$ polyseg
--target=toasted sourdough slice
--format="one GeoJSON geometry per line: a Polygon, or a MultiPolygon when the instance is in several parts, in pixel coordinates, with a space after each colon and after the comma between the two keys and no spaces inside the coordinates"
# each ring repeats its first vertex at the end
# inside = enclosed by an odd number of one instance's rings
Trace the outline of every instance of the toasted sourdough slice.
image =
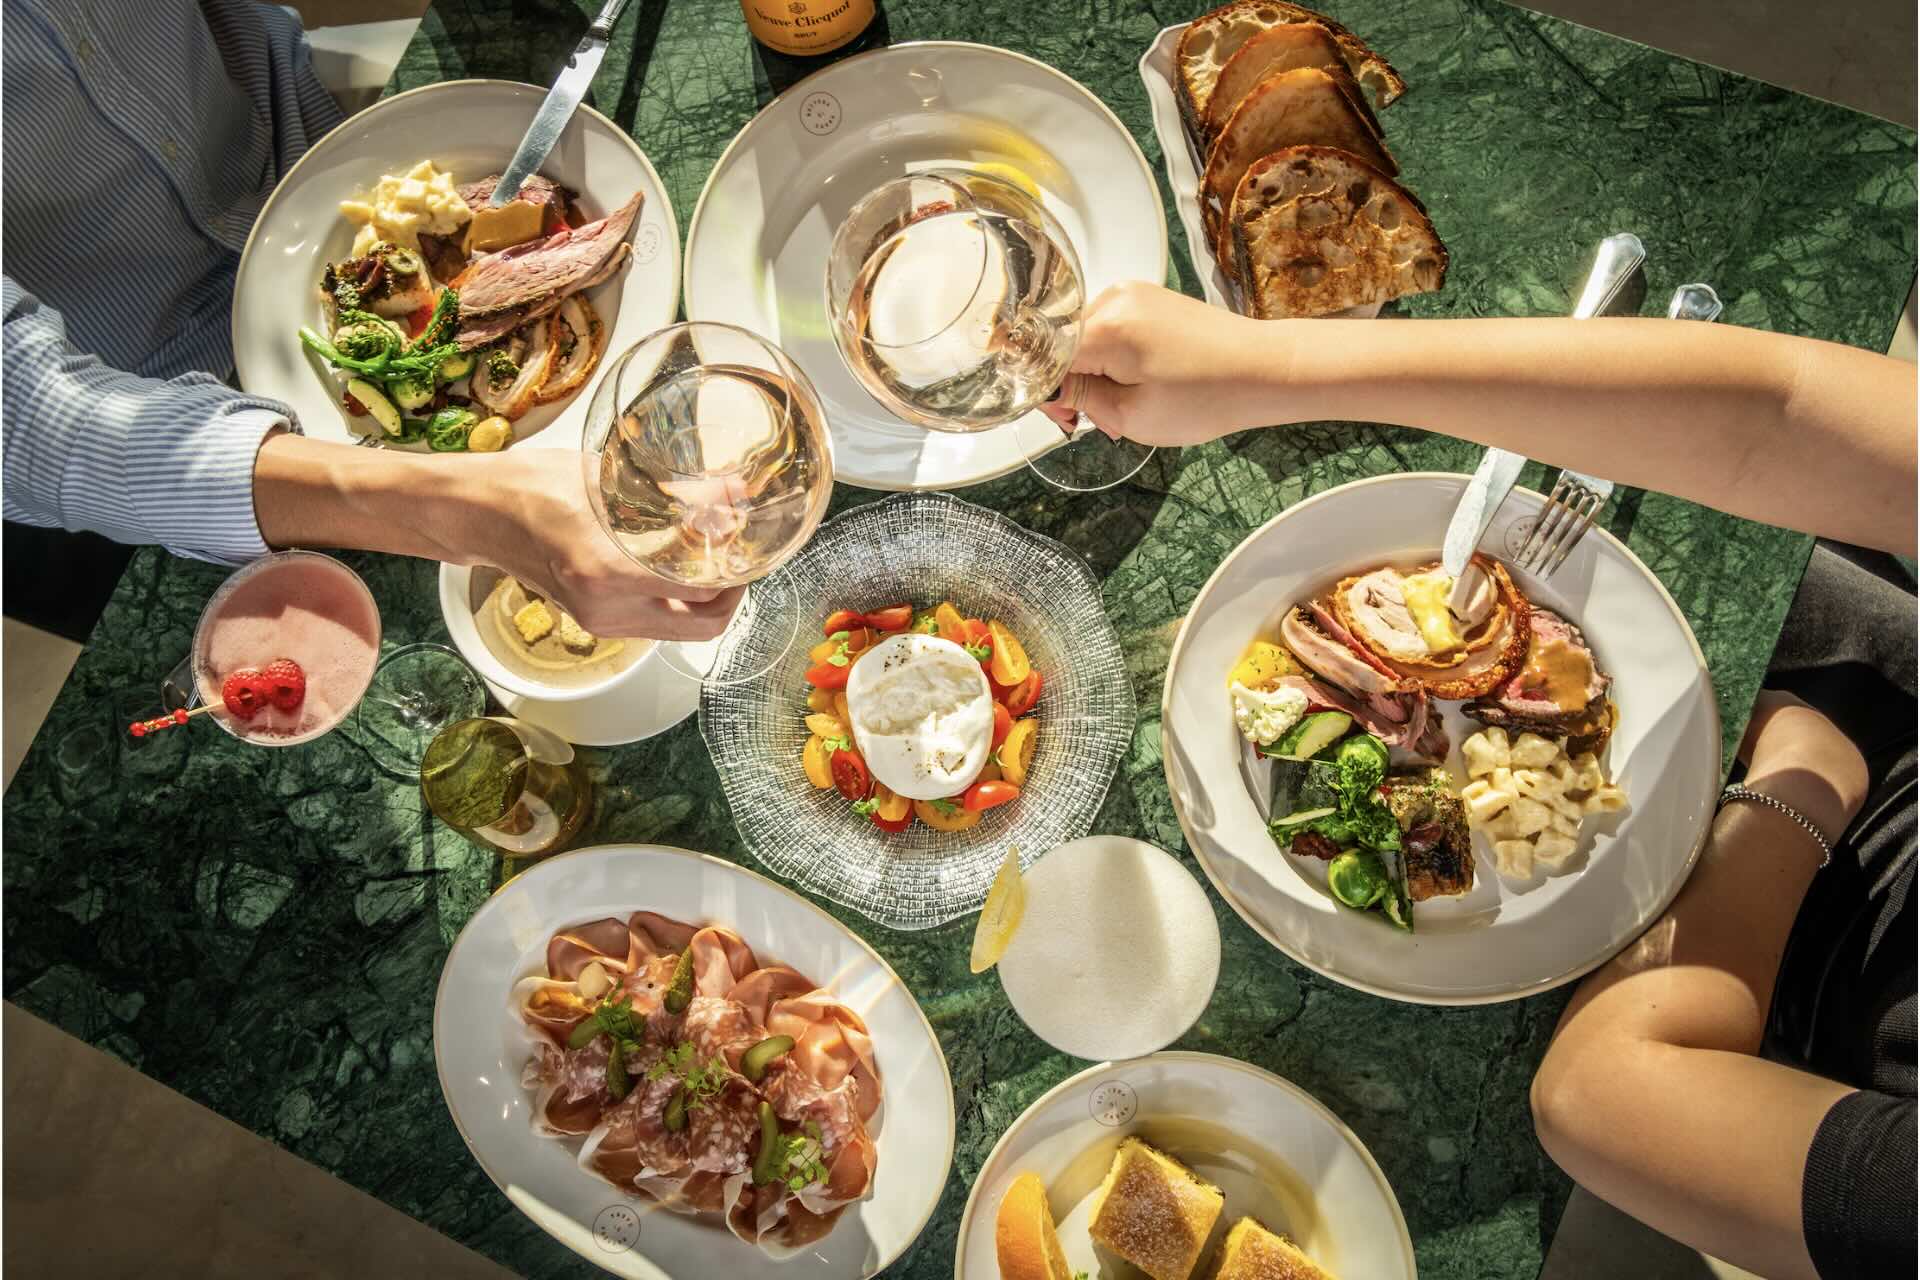
{"type": "Polygon", "coordinates": [[[1358,89],[1349,75],[1312,68],[1299,68],[1272,75],[1259,82],[1235,108],[1212,147],[1198,193],[1203,221],[1223,271],[1232,263],[1228,218],[1235,192],[1247,170],[1262,157],[1290,146],[1311,145],[1337,148],[1352,153],[1391,177],[1398,167],[1357,105],[1358,89]]]}
{"type": "MultiPolygon", "coordinates": [[[[1202,130],[1203,149],[1210,152],[1212,141],[1221,133],[1235,108],[1259,82],[1274,74],[1307,66],[1337,74],[1348,71],[1334,39],[1325,27],[1317,23],[1297,23],[1275,27],[1254,35],[1227,61],[1211,96],[1202,130]]],[[[1377,134],[1381,131],[1363,95],[1356,102],[1377,134]]]]}
{"type": "Polygon", "coordinates": [[[1235,193],[1229,223],[1233,246],[1232,269],[1247,314],[1260,318],[1311,317],[1439,289],[1444,283],[1449,257],[1419,201],[1376,167],[1347,152],[1323,146],[1293,146],[1264,157],[1249,168],[1235,193]]]}
{"type": "Polygon", "coordinates": [[[1331,1275],[1318,1266],[1286,1238],[1270,1231],[1252,1217],[1242,1217],[1231,1228],[1217,1252],[1206,1280],[1334,1280],[1331,1275]]]}
{"type": "Polygon", "coordinates": [[[1175,60],[1176,98],[1188,130],[1197,138],[1206,119],[1211,96],[1226,64],[1248,40],[1262,31],[1289,24],[1316,23],[1331,33],[1351,74],[1372,90],[1380,107],[1391,105],[1407,88],[1398,71],[1350,31],[1328,17],[1282,0],[1236,0],[1191,21],[1177,45],[1175,60]]]}

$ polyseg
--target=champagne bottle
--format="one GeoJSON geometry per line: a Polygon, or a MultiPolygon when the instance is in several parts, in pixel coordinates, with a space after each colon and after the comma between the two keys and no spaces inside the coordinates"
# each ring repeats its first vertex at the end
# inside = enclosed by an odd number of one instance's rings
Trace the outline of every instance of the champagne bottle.
{"type": "Polygon", "coordinates": [[[863,35],[874,21],[876,0],[741,0],[748,30],[758,42],[779,53],[796,57],[809,57],[841,49],[863,35]]]}

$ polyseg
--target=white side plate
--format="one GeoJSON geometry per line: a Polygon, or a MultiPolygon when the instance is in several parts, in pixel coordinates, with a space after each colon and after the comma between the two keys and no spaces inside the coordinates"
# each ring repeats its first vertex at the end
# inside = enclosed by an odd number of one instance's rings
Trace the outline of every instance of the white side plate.
{"type": "Polygon", "coordinates": [[[872,1276],[900,1255],[923,1229],[940,1199],[953,1153],[954,1119],[950,1078],[938,1040],[910,991],[879,955],[824,911],[767,878],[718,858],[664,846],[586,848],[543,861],[505,885],[476,913],[456,939],[441,976],[434,1012],[434,1045],[440,1083],[453,1119],[474,1156],[512,1203],[562,1244],[617,1275],[644,1280],[725,1276],[730,1280],[840,1280],[872,1276]],[[867,1020],[885,1090],[876,1133],[878,1159],[871,1197],[848,1208],[827,1238],[783,1264],[735,1238],[719,1221],[676,1216],[578,1168],[572,1144],[537,1136],[530,1126],[530,1096],[519,1081],[530,1050],[529,1034],[508,1004],[516,980],[542,968],[548,938],[562,926],[642,910],[734,928],[763,959],[789,965],[823,983],[867,1020]]]}
{"type": "Polygon", "coordinates": [[[772,101],[734,140],[711,173],[690,222],[684,285],[688,318],[730,322],[767,337],[792,356],[813,381],[824,403],[833,438],[836,479],[861,487],[893,491],[955,488],[988,480],[1024,466],[1023,438],[1036,450],[1060,441],[1060,431],[1038,412],[1010,425],[971,435],[934,432],[903,422],[876,403],[844,367],[825,315],[826,262],[833,235],[854,203],[887,180],[931,167],[1008,168],[1030,179],[1072,240],[1085,270],[1088,299],[1129,278],[1161,283],[1167,275],[1167,233],[1160,195],[1144,156],[1124,126],[1091,92],[1052,67],[1004,49],[958,42],[917,42],[856,55],[812,75],[772,101]]]}
{"type": "MultiPolygon", "coordinates": [[[[386,99],[347,120],[313,146],[282,179],[254,225],[239,266],[233,314],[233,344],[239,380],[246,390],[286,402],[309,437],[359,443],[372,419],[350,419],[340,406],[340,379],[298,341],[297,330],[322,320],[317,288],[326,264],[349,254],[354,230],[337,212],[337,204],[379,181],[429,158],[461,184],[502,171],[545,96],[541,88],[506,81],[464,80],[430,85],[386,99]]],[[[629,237],[633,255],[628,269],[586,295],[609,328],[606,361],[647,334],[672,322],[678,307],[679,233],[667,192],[641,148],[608,118],[582,105],[539,172],[578,193],[583,213],[595,219],[620,206],[638,189],[646,195],[629,237]]],[[[518,447],[580,448],[591,385],[566,400],[531,410],[514,423],[518,447]]]]}
{"type": "Polygon", "coordinates": [[[1298,1086],[1248,1063],[1192,1052],[1165,1052],[1132,1061],[1099,1065],[1070,1078],[1029,1106],[994,1147],[973,1185],[960,1226],[955,1262],[955,1280],[999,1280],[994,1227],[1001,1200],[1016,1174],[1033,1171],[1045,1182],[1069,1268],[1095,1276],[1138,1273],[1095,1247],[1087,1233],[1096,1194],[1121,1139],[1134,1134],[1174,1156],[1223,1192],[1226,1204],[1194,1274],[1210,1274],[1212,1254],[1238,1216],[1253,1215],[1270,1230],[1285,1233],[1329,1275],[1380,1280],[1415,1280],[1412,1243],[1393,1190],[1363,1144],[1335,1115],[1298,1086]]]}
{"type": "MultiPolygon", "coordinates": [[[[1706,838],[1721,778],[1719,717],[1705,661],[1683,616],[1660,582],[1625,546],[1599,526],[1591,529],[1558,572],[1545,583],[1508,566],[1521,593],[1579,626],[1612,683],[1620,720],[1602,761],[1631,799],[1626,812],[1591,816],[1582,827],[1580,848],[1562,871],[1513,882],[1498,875],[1484,837],[1475,834],[1475,887],[1461,898],[1416,902],[1411,935],[1336,904],[1325,887],[1325,863],[1280,853],[1264,826],[1265,793],[1231,720],[1226,675],[1252,638],[1275,636],[1286,609],[1344,576],[1388,562],[1411,567],[1438,559],[1438,542],[1467,480],[1459,474],[1414,473],[1354,482],[1299,503],[1255,531],[1222,563],[1198,595],[1173,649],[1161,707],[1164,765],[1173,803],[1187,840],[1217,890],[1254,929],[1295,960],[1349,987],[1417,1003],[1472,1004],[1519,998],[1562,984],[1598,966],[1646,928],[1676,896],[1706,838]]],[[[1544,499],[1516,488],[1496,515],[1481,549],[1505,561],[1518,546],[1544,499]]],[[[1459,703],[1441,703],[1452,746],[1448,765],[1464,783],[1458,744],[1479,726],[1462,715],[1459,703]]]]}

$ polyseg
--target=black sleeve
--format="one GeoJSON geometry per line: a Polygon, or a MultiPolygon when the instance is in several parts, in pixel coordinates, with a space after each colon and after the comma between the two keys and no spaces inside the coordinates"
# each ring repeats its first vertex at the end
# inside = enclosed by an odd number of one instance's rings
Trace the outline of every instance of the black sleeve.
{"type": "Polygon", "coordinates": [[[1914,1099],[1860,1090],[1843,1098],[1830,1109],[1819,1127],[1808,1152],[1802,1195],[1803,1229],[1810,1255],[1822,1280],[1915,1275],[1917,1253],[1916,1192],[1916,1116],[1914,1099]]]}

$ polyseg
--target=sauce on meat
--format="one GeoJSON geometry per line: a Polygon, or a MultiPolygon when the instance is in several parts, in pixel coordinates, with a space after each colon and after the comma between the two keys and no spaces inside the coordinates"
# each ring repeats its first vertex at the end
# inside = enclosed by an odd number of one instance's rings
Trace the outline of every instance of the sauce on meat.
{"type": "Polygon", "coordinates": [[[1520,687],[1551,702],[1562,711],[1575,712],[1583,710],[1589,703],[1588,692],[1596,676],[1591,656],[1585,651],[1556,638],[1531,646],[1525,665],[1516,676],[1520,687]]]}

